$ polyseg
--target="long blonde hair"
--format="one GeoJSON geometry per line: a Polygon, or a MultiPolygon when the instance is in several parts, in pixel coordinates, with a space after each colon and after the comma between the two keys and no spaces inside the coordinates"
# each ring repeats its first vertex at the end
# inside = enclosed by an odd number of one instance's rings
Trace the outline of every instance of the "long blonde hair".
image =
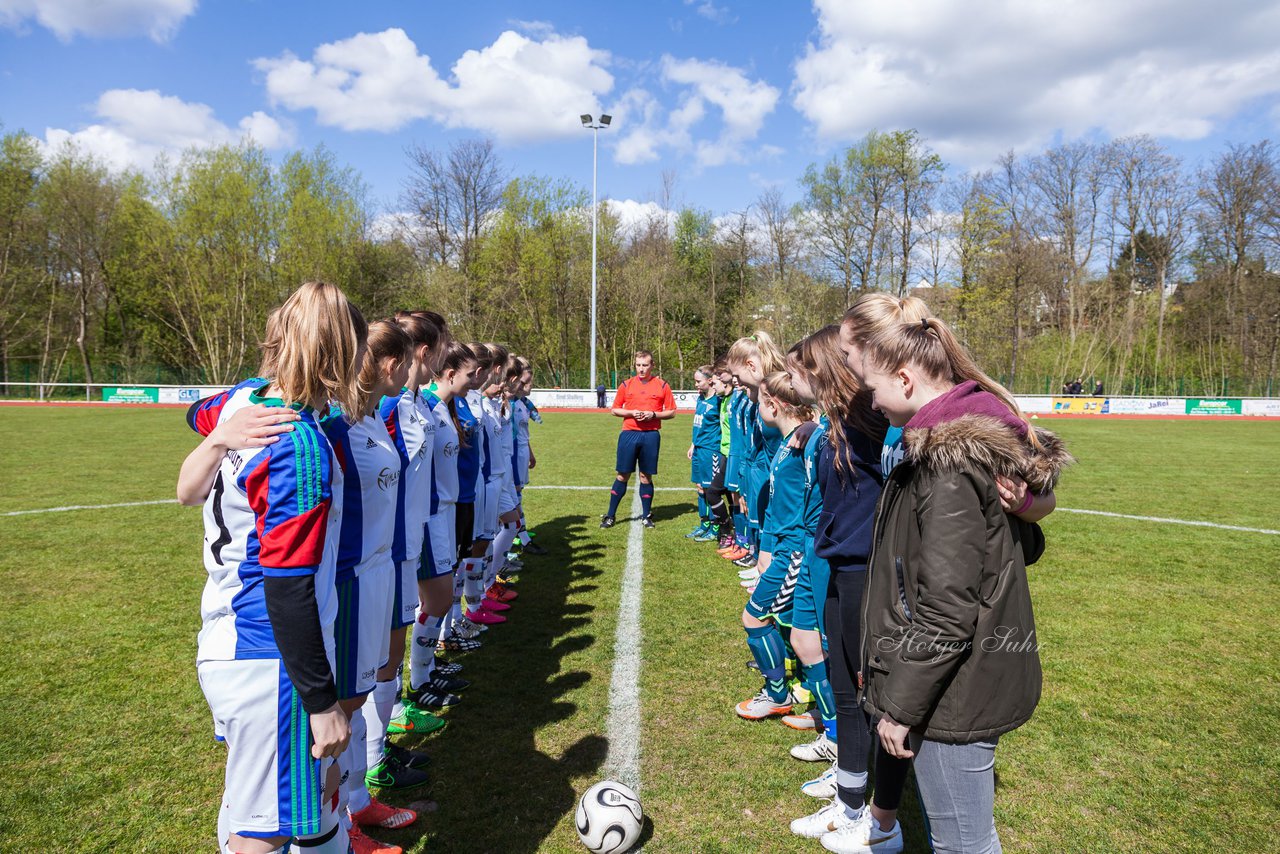
{"type": "Polygon", "coordinates": [[[772,336],[762,330],[758,330],[750,336],[737,339],[728,350],[725,360],[729,365],[742,365],[749,359],[755,362],[760,368],[762,375],[766,377],[773,373],[785,370],[785,361],[782,353],[772,336]]]}
{"type": "Polygon", "coordinates": [[[765,395],[772,399],[776,407],[789,416],[801,422],[812,421],[814,414],[812,408],[802,400],[792,385],[789,375],[784,371],[776,371],[767,375],[762,382],[761,389],[765,395]]]}
{"type": "Polygon", "coordinates": [[[310,405],[317,401],[335,401],[349,420],[359,420],[361,396],[358,378],[361,366],[357,361],[360,349],[367,338],[368,327],[361,313],[336,286],[322,282],[308,282],[297,289],[273,315],[263,347],[266,357],[263,373],[271,378],[285,404],[310,405]]]}
{"type": "MultiPolygon", "coordinates": [[[[933,381],[956,383],[973,380],[980,388],[997,397],[1019,418],[1025,419],[1013,395],[1002,385],[983,372],[944,322],[935,318],[922,318],[918,322],[898,324],[883,330],[868,339],[863,345],[865,358],[882,370],[895,371],[906,365],[914,366],[933,381]]],[[[1041,447],[1034,431],[1028,427],[1027,438],[1033,447],[1041,447]]]]}
{"type": "Polygon", "coordinates": [[[808,378],[819,404],[830,419],[832,428],[827,435],[833,449],[835,471],[843,478],[853,475],[854,469],[844,429],[850,426],[877,442],[883,441],[888,425],[884,417],[871,408],[871,396],[847,367],[839,345],[839,325],[831,324],[813,333],[793,346],[788,354],[788,361],[808,378]]]}
{"type": "Polygon", "coordinates": [[[934,317],[924,300],[913,297],[898,298],[883,292],[869,292],[862,294],[845,313],[842,324],[850,330],[853,338],[860,346],[873,336],[904,323],[919,323],[922,319],[934,317]]]}

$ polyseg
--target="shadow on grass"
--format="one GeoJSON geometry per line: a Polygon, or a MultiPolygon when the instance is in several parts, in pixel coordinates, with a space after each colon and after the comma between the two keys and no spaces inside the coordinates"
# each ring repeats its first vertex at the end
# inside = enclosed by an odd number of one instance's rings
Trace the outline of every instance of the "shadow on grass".
{"type": "Polygon", "coordinates": [[[450,725],[434,736],[398,742],[431,755],[429,786],[414,790],[380,793],[383,800],[397,805],[432,800],[439,808],[403,831],[377,830],[372,836],[410,851],[527,853],[537,851],[558,823],[575,808],[578,795],[571,781],[597,771],[607,755],[607,740],[599,735],[586,735],[562,749],[539,747],[539,732],[575,714],[579,707],[562,699],[592,679],[586,671],[564,669],[563,659],[594,644],[589,605],[567,602],[569,594],[583,589],[583,581],[602,574],[589,564],[602,553],[602,546],[581,542],[590,520],[582,516],[564,516],[537,524],[538,541],[549,554],[526,557],[510,621],[483,633],[481,650],[453,658],[464,664],[463,676],[473,682],[460,703],[445,713],[450,725]]]}

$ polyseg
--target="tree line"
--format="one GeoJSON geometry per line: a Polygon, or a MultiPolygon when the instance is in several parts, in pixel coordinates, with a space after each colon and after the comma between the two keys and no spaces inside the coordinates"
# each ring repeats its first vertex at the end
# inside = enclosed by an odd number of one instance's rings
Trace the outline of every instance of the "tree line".
{"type": "MultiPolygon", "coordinates": [[[[1203,164],[1186,164],[1148,136],[1059,144],[1036,153],[1006,153],[988,170],[952,174],[916,130],[874,132],[805,171],[791,194],[772,187],[743,211],[719,212],[677,203],[675,177],[668,172],[648,218],[624,224],[607,203],[598,208],[599,353],[603,379],[626,373],[634,349],[653,350],[659,370],[679,386],[741,334],[765,327],[787,343],[833,320],[863,291],[920,295],[958,331],[988,371],[1018,391],[1046,393],[1077,377],[1103,380],[1110,393],[1217,395],[1280,393],[1276,363],[1280,340],[1280,159],[1270,141],[1226,146],[1203,164]]],[[[302,281],[319,278],[340,284],[371,319],[411,306],[441,311],[462,337],[504,341],[535,361],[540,386],[587,385],[592,206],[588,190],[566,178],[511,174],[488,139],[461,140],[442,150],[411,146],[395,215],[376,212],[361,177],[322,147],[273,160],[249,141],[160,159],[149,173],[115,173],[73,146],[46,154],[31,136],[18,132],[0,137],[0,366],[3,382],[232,382],[254,371],[265,315],[302,281]]]]}

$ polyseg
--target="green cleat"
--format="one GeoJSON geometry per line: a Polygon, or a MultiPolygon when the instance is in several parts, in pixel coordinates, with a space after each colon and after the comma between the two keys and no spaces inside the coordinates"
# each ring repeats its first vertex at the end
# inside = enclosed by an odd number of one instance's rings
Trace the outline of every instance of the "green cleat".
{"type": "Polygon", "coordinates": [[[438,731],[444,727],[447,722],[441,718],[407,700],[403,702],[403,712],[392,719],[388,725],[388,732],[393,734],[410,733],[417,735],[425,735],[438,731]]]}

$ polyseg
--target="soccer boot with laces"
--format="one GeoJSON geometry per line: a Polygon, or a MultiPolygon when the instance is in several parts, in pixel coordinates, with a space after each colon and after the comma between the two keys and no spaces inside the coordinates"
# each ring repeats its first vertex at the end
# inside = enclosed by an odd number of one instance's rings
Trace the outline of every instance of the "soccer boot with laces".
{"type": "Polygon", "coordinates": [[[446,635],[445,639],[440,642],[440,648],[446,651],[456,653],[464,653],[474,651],[480,649],[482,645],[480,641],[473,637],[468,638],[457,632],[455,627],[446,635]]]}
{"type": "Polygon", "coordinates": [[[750,551],[746,548],[735,544],[729,551],[721,553],[722,557],[732,562],[735,562],[751,555],[750,551]]]}
{"type": "Polygon", "coordinates": [[[398,846],[391,845],[377,841],[365,835],[359,824],[353,824],[348,830],[348,838],[352,854],[403,854],[403,849],[398,846]]]}
{"type": "Polygon", "coordinates": [[[859,810],[857,818],[848,816],[843,805],[837,800],[832,800],[813,813],[794,820],[790,824],[791,832],[799,836],[812,839],[819,839],[826,834],[857,822],[866,820],[864,814],[868,812],[865,807],[859,810]]]}
{"type": "Polygon", "coordinates": [[[800,787],[803,794],[814,798],[827,799],[836,797],[838,789],[837,782],[837,770],[834,762],[830,767],[819,776],[804,783],[800,787]]]}
{"type": "Polygon", "coordinates": [[[821,733],[812,741],[792,746],[789,752],[792,757],[801,761],[814,762],[820,761],[833,762],[837,760],[837,745],[827,737],[825,733],[821,733]]]}
{"type": "Polygon", "coordinates": [[[739,717],[749,720],[760,720],[773,716],[784,715],[790,713],[794,705],[794,698],[789,694],[780,701],[772,700],[767,690],[763,688],[757,695],[736,705],[735,712],[739,717]]]}
{"type": "MultiPolygon", "coordinates": [[[[391,750],[387,750],[382,760],[365,774],[365,781],[367,786],[383,789],[399,789],[416,787],[428,783],[428,774],[424,770],[409,767],[399,760],[391,750]]],[[[379,824],[384,827],[398,827],[403,825],[389,824],[382,824],[380,819],[369,822],[358,819],[363,824],[379,824]]]]}
{"type": "Polygon", "coordinates": [[[422,769],[428,766],[431,761],[430,756],[426,753],[410,750],[388,741],[384,748],[384,755],[391,758],[397,763],[405,767],[416,769],[422,769]]]}
{"type": "Polygon", "coordinates": [[[705,521],[700,521],[698,525],[693,528],[690,532],[685,535],[685,539],[695,539],[703,532],[706,526],[705,521]]]}
{"type": "Polygon", "coordinates": [[[462,698],[455,694],[435,690],[428,683],[415,689],[410,690],[404,703],[407,708],[410,703],[423,710],[438,710],[457,705],[462,698]]]}
{"type": "Polygon", "coordinates": [[[606,529],[614,527],[616,523],[615,517],[610,515],[606,515],[602,517],[599,528],[606,529]]]}
{"type": "Polygon", "coordinates": [[[518,597],[518,593],[515,589],[496,581],[486,592],[486,598],[496,601],[505,603],[509,603],[518,597]]]}
{"type": "Polygon", "coordinates": [[[351,813],[352,821],[364,827],[377,827],[395,829],[408,826],[417,820],[417,813],[410,809],[394,807],[381,802],[376,798],[371,798],[369,805],[360,811],[351,813]]]}
{"type": "Polygon", "coordinates": [[[645,515],[641,520],[642,525],[648,529],[652,529],[656,528],[656,524],[652,516],[653,515],[645,515]]]}
{"type": "Polygon", "coordinates": [[[695,542],[709,542],[716,541],[719,535],[714,524],[708,524],[698,535],[693,538],[695,542]]]}
{"type": "Polygon", "coordinates": [[[446,726],[446,721],[426,710],[408,703],[402,703],[402,711],[390,720],[388,727],[388,732],[394,734],[411,733],[415,735],[425,735],[438,731],[446,726]]]}
{"type": "Polygon", "coordinates": [[[441,675],[448,676],[458,676],[463,670],[463,665],[457,662],[447,661],[437,655],[434,664],[434,672],[441,675]]]}
{"type": "Polygon", "coordinates": [[[734,565],[747,569],[751,568],[755,568],[757,564],[757,557],[749,552],[741,558],[740,558],[733,561],[734,565]]]}
{"type": "Polygon", "coordinates": [[[530,541],[522,547],[522,552],[528,554],[537,556],[546,555],[547,551],[544,547],[534,542],[530,541]]]}
{"type": "Polygon", "coordinates": [[[814,712],[812,710],[799,714],[793,714],[787,715],[782,718],[782,722],[787,726],[793,729],[805,731],[811,731],[816,729],[816,721],[814,716],[814,712]]]}
{"type": "Polygon", "coordinates": [[[501,613],[510,610],[512,605],[490,597],[486,594],[482,599],[480,603],[479,609],[493,613],[501,613]]]}
{"type": "Polygon", "coordinates": [[[499,614],[479,608],[472,610],[468,610],[465,614],[465,618],[476,624],[484,626],[505,623],[507,618],[499,614]]]}

